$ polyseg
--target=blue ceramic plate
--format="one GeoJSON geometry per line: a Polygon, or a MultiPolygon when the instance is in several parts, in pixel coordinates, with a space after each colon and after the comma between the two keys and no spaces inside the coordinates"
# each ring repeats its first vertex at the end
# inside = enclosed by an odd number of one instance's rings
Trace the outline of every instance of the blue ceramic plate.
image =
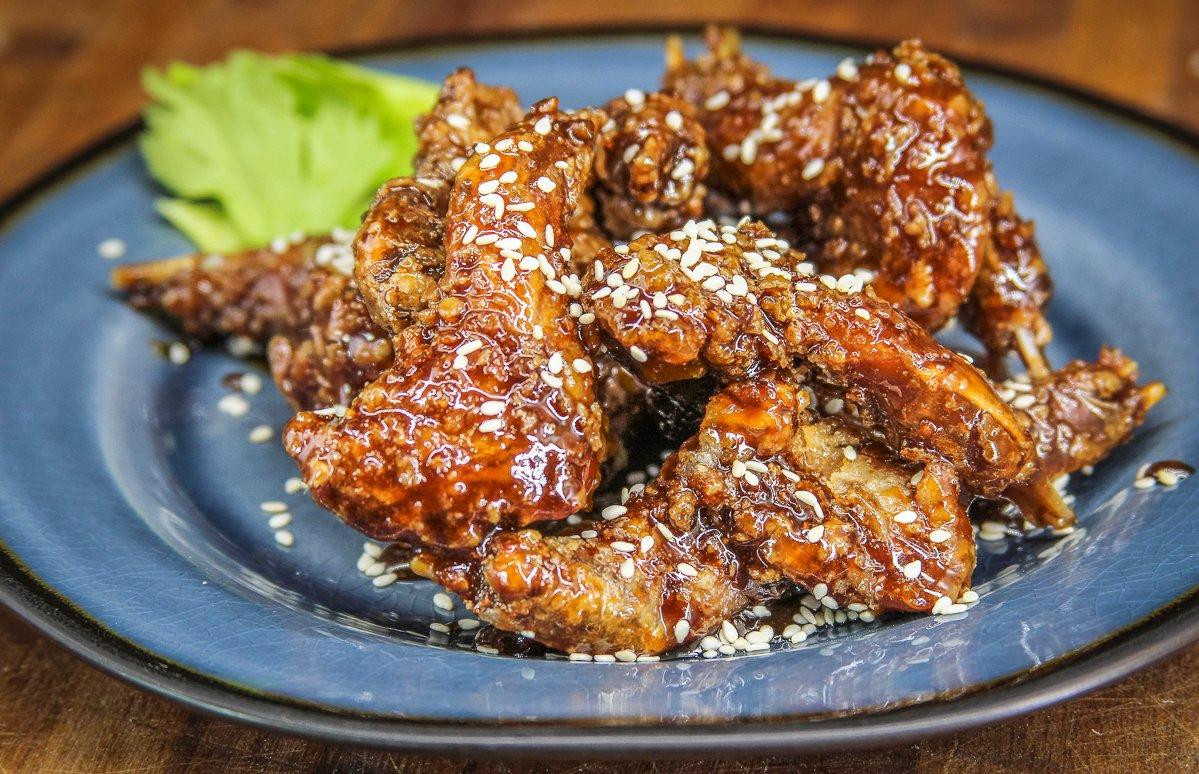
{"type": "MultiPolygon", "coordinates": [[[[299,495],[282,493],[294,467],[276,443],[251,444],[246,433],[258,424],[278,430],[290,414],[283,400],[266,388],[241,418],[218,412],[222,377],[247,365],[220,351],[199,352],[184,366],[171,365],[150,345],[171,335],[105,291],[110,262],[97,257],[97,243],[114,236],[129,245],[125,260],[138,261],[185,252],[187,244],[153,213],[155,193],[128,134],[86,156],[7,208],[0,243],[0,527],[3,597],[10,606],[89,660],[142,686],[228,717],[331,739],[454,752],[609,753],[751,751],[879,744],[1009,717],[1100,685],[1173,650],[1199,634],[1199,612],[1187,599],[1199,585],[1199,521],[1193,518],[1199,485],[1144,491],[1130,488],[1139,464],[1165,458],[1199,460],[1199,359],[1199,271],[1199,157],[1194,140],[1093,101],[1011,78],[971,70],[968,81],[986,102],[998,130],[994,166],[1034,219],[1060,289],[1052,309],[1054,361],[1093,356],[1103,341],[1124,347],[1173,391],[1135,438],[1075,487],[1083,528],[1062,541],[982,542],[975,585],[983,599],[967,613],[950,618],[908,617],[845,627],[761,655],[627,665],[489,656],[428,627],[464,614],[436,611],[431,583],[416,580],[378,589],[355,568],[363,539],[299,495]],[[258,503],[281,499],[290,505],[296,542],[289,550],[277,545],[258,503]]],[[[526,102],[552,93],[574,106],[601,102],[631,86],[653,87],[661,70],[661,34],[606,35],[419,47],[362,57],[369,64],[434,80],[466,63],[485,81],[515,85],[526,102]]],[[[783,74],[801,76],[830,72],[850,48],[751,36],[748,48],[783,74]]]]}

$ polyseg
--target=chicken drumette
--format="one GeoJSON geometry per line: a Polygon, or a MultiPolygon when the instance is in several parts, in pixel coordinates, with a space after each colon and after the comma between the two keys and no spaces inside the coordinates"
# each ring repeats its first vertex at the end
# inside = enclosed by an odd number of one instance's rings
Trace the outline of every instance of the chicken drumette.
{"type": "Polygon", "coordinates": [[[493,528],[564,518],[589,506],[605,450],[604,416],[596,398],[593,364],[583,348],[568,304],[580,287],[572,271],[567,223],[589,178],[600,115],[560,113],[553,99],[541,102],[525,119],[477,150],[459,170],[450,199],[446,236],[447,261],[433,320],[406,328],[395,340],[395,365],[359,393],[343,417],[301,412],[285,430],[285,447],[297,461],[315,499],[373,538],[452,548],[475,546],[493,528]]]}

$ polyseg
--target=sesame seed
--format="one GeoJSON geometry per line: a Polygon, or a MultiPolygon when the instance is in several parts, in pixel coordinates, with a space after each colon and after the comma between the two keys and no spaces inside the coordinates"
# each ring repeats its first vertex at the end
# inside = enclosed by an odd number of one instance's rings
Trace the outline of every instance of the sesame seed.
{"type": "Polygon", "coordinates": [[[704,105],[705,109],[712,111],[718,110],[728,105],[731,99],[728,91],[720,90],[706,99],[704,105]]]}
{"type": "Polygon", "coordinates": [[[824,168],[826,162],[821,158],[810,160],[803,168],[801,175],[804,180],[811,180],[820,175],[824,168]]]}
{"type": "Polygon", "coordinates": [[[916,579],[921,574],[921,563],[918,559],[902,566],[901,570],[904,577],[910,580],[916,579]]]}
{"type": "Polygon", "coordinates": [[[479,184],[477,190],[480,195],[494,194],[499,189],[500,183],[498,180],[489,180],[479,184]]]}
{"type": "Polygon", "coordinates": [[[740,146],[740,158],[742,162],[747,165],[752,164],[756,157],[757,144],[753,137],[745,137],[740,146]]]}
{"type": "Polygon", "coordinates": [[[460,114],[451,114],[446,117],[446,121],[451,127],[459,129],[467,129],[470,125],[470,121],[467,117],[460,114]]]}
{"type": "Polygon", "coordinates": [[[592,661],[592,657],[590,654],[584,653],[573,652],[568,655],[568,660],[574,662],[588,662],[592,661]]]}
{"type": "Polygon", "coordinates": [[[678,131],[682,128],[683,122],[683,116],[676,110],[671,110],[666,114],[665,121],[667,127],[674,131],[678,131]]]}
{"type": "Polygon", "coordinates": [[[111,260],[120,258],[125,255],[127,248],[126,244],[122,239],[116,238],[109,238],[100,242],[97,246],[97,252],[100,257],[111,260]]]}
{"type": "Polygon", "coordinates": [[[170,362],[176,365],[182,365],[188,362],[191,355],[191,351],[187,345],[182,342],[175,341],[171,343],[168,348],[168,358],[170,362]]]}
{"type": "Polygon", "coordinates": [[[490,400],[483,403],[480,407],[480,412],[485,416],[497,416],[503,412],[505,406],[505,402],[500,400],[490,400]]]}
{"type": "Polygon", "coordinates": [[[274,538],[276,543],[284,547],[290,547],[294,545],[295,539],[293,533],[287,530],[279,530],[274,533],[274,538]]]}
{"type": "Polygon", "coordinates": [[[627,541],[620,540],[614,541],[610,544],[613,549],[617,551],[628,553],[635,551],[637,547],[636,544],[627,541]]]}
{"type": "Polygon", "coordinates": [[[1157,482],[1155,478],[1147,477],[1140,477],[1134,480],[1133,486],[1138,489],[1148,489],[1154,487],[1157,482]]]}
{"type": "Polygon", "coordinates": [[[280,501],[272,501],[274,500],[260,503],[260,510],[266,513],[274,514],[286,512],[288,508],[287,504],[280,501]]]}
{"type": "Polygon", "coordinates": [[[743,478],[745,482],[751,486],[757,486],[760,482],[759,478],[754,472],[747,471],[743,478]]]}
{"type": "Polygon", "coordinates": [[[839,63],[836,71],[838,76],[844,80],[855,80],[858,76],[858,69],[855,62],[852,58],[846,58],[839,63]]]}
{"type": "Polygon", "coordinates": [[[1035,404],[1036,400],[1035,396],[1031,394],[1019,394],[1010,402],[1012,407],[1021,410],[1026,410],[1030,408],[1035,404]]]}
{"type": "Polygon", "coordinates": [[[902,62],[896,65],[893,70],[893,73],[896,79],[902,82],[907,83],[913,73],[909,64],[902,62]]]}
{"type": "Polygon", "coordinates": [[[284,491],[288,494],[294,494],[306,490],[308,487],[299,477],[289,477],[284,483],[284,491]]]}
{"type": "Polygon", "coordinates": [[[821,103],[825,101],[831,92],[831,86],[828,80],[822,79],[815,84],[812,90],[812,98],[815,103],[821,103]]]}
{"type": "Polygon", "coordinates": [[[499,239],[499,235],[495,233],[489,233],[480,235],[474,240],[475,244],[482,246],[496,243],[499,239]]]}
{"type": "Polygon", "coordinates": [[[489,655],[498,655],[499,651],[497,648],[480,644],[475,645],[475,651],[489,655]]]}
{"type": "Polygon", "coordinates": [[[681,574],[688,577],[698,577],[698,571],[692,564],[685,562],[681,562],[676,565],[676,570],[681,574]]]}
{"type": "Polygon", "coordinates": [[[614,663],[616,660],[614,655],[608,654],[597,654],[593,656],[594,662],[605,663],[614,663]]]}
{"type": "Polygon", "coordinates": [[[635,565],[632,558],[626,558],[621,564],[619,572],[622,578],[629,579],[633,578],[635,573],[635,565]]]}
{"type": "Polygon", "coordinates": [[[248,435],[248,440],[252,443],[260,444],[269,441],[273,435],[272,429],[266,425],[258,425],[252,429],[248,435]]]}
{"type": "Polygon", "coordinates": [[[828,585],[823,583],[819,583],[811,589],[811,593],[814,598],[818,600],[826,596],[828,592],[828,585]]]}
{"type": "Polygon", "coordinates": [[[648,362],[648,356],[638,345],[632,345],[629,349],[629,353],[632,358],[638,362],[643,363],[648,362]]]}
{"type": "Polygon", "coordinates": [[[451,367],[456,370],[465,370],[468,366],[468,361],[466,357],[462,355],[457,355],[452,362],[451,367]]]}
{"type": "Polygon", "coordinates": [[[572,366],[577,373],[587,373],[592,371],[592,366],[590,362],[582,358],[577,358],[572,361],[572,366]]]}
{"type": "Polygon", "coordinates": [[[897,523],[906,524],[913,523],[917,518],[917,512],[910,510],[903,510],[895,515],[894,519],[897,523]]]}
{"type": "Polygon", "coordinates": [[[958,602],[962,604],[972,604],[979,601],[979,594],[972,589],[966,589],[960,596],[958,602]]]}
{"type": "Polygon", "coordinates": [[[542,176],[537,179],[536,184],[539,189],[547,193],[551,192],[556,188],[556,184],[552,180],[545,176],[542,176]]]}
{"type": "Polygon", "coordinates": [[[241,392],[248,394],[258,394],[262,388],[262,380],[257,374],[251,373],[245,373],[238,381],[238,387],[241,392]]]}
{"type": "Polygon", "coordinates": [[[615,652],[614,656],[617,661],[626,662],[634,662],[637,660],[637,656],[633,651],[626,649],[615,652]]]}
{"type": "Polygon", "coordinates": [[[534,209],[536,203],[529,201],[531,202],[519,202],[509,203],[507,206],[507,210],[513,212],[526,212],[534,209]]]}
{"type": "Polygon", "coordinates": [[[433,597],[433,603],[436,608],[446,611],[452,611],[454,608],[454,604],[452,598],[447,594],[438,591],[433,597]]]}
{"type": "Polygon", "coordinates": [[[497,417],[491,419],[485,420],[478,425],[478,430],[483,433],[491,433],[500,430],[504,425],[503,420],[497,417]]]}
{"type": "Polygon", "coordinates": [[[429,624],[429,628],[433,631],[445,634],[449,634],[450,630],[449,626],[444,623],[440,622],[433,622],[429,624]]]}
{"type": "Polygon", "coordinates": [[[690,623],[685,619],[681,619],[674,625],[674,635],[677,643],[681,643],[687,638],[690,632],[690,623]]]}
{"type": "Polygon", "coordinates": [[[808,542],[815,543],[819,542],[824,535],[825,529],[823,525],[819,525],[807,531],[806,538],[808,542]]]}
{"type": "Polygon", "coordinates": [[[554,389],[560,389],[563,385],[563,380],[559,377],[547,371],[542,371],[539,373],[541,380],[554,389]]]}
{"type": "Polygon", "coordinates": [[[292,520],[292,514],[284,512],[273,516],[268,521],[268,527],[274,530],[288,526],[292,520]]]}
{"type": "Polygon", "coordinates": [[[605,520],[611,520],[623,515],[627,512],[627,507],[620,505],[610,505],[601,510],[601,517],[605,520]]]}
{"type": "MultiPolygon", "coordinates": [[[[499,178],[499,182],[506,184],[510,184],[516,182],[518,175],[514,170],[509,170],[501,175],[499,178]]],[[[509,142],[508,140],[503,142],[509,142]]],[[[496,147],[499,147],[498,143],[496,147]]]]}
{"type": "Polygon", "coordinates": [[[662,522],[656,522],[655,525],[656,528],[666,541],[671,542],[675,539],[673,534],[669,528],[662,522]]]}
{"type": "Polygon", "coordinates": [[[645,98],[644,92],[638,89],[630,88],[624,94],[625,99],[631,106],[639,106],[644,104],[645,98]]]}
{"type": "Polygon", "coordinates": [[[217,406],[218,410],[231,416],[237,417],[244,416],[250,410],[250,404],[243,396],[236,394],[230,394],[224,396],[218,401],[217,406]]]}
{"type": "Polygon", "coordinates": [[[479,163],[479,169],[486,170],[494,168],[499,165],[501,159],[499,155],[493,153],[489,153],[483,157],[479,163]]]}
{"type": "Polygon", "coordinates": [[[929,540],[934,543],[941,543],[949,540],[952,536],[950,532],[942,529],[937,529],[929,534],[929,540]]]}

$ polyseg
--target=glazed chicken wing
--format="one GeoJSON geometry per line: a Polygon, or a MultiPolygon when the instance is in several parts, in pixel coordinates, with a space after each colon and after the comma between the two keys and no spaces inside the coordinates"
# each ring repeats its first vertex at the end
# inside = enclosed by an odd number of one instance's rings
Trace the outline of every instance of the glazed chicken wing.
{"type": "Polygon", "coordinates": [[[814,368],[820,381],[838,392],[825,408],[845,409],[884,434],[891,446],[919,459],[935,454],[950,462],[976,492],[996,494],[1021,476],[1032,455],[1031,441],[1010,407],[1001,401],[983,374],[889,304],[877,298],[854,277],[807,276],[808,265],[760,223],[719,227],[705,220],[664,236],[645,236],[624,247],[601,253],[586,284],[598,325],[644,380],[656,384],[713,374],[726,381],[746,378],[765,368],[789,369],[805,364],[814,368]]]}
{"type": "Polygon", "coordinates": [[[814,590],[827,608],[852,605],[859,610],[929,610],[954,601],[968,585],[974,559],[971,527],[960,505],[956,477],[943,461],[922,467],[903,462],[835,418],[818,418],[809,410],[807,392],[770,375],[730,385],[710,401],[700,431],[666,462],[659,477],[620,506],[605,509],[606,521],[584,535],[547,537],[534,530],[496,533],[471,558],[422,553],[412,567],[458,593],[478,616],[504,629],[529,632],[540,642],[571,652],[657,654],[697,640],[787,578],[814,590]]]}
{"type": "Polygon", "coordinates": [[[566,224],[590,175],[598,115],[559,113],[555,100],[545,100],[523,120],[482,147],[459,170],[451,196],[446,231],[447,262],[434,322],[406,328],[396,339],[396,364],[359,393],[343,418],[305,412],[294,417],[285,430],[285,448],[296,459],[315,499],[373,538],[455,548],[475,546],[492,528],[562,518],[589,507],[604,452],[604,417],[596,399],[593,366],[582,347],[574,318],[568,312],[572,289],[578,292],[578,279],[572,275],[566,224]]]}
{"type": "Polygon", "coordinates": [[[980,103],[967,91],[957,67],[911,40],[888,53],[878,52],[858,67],[847,61],[832,78],[794,82],[778,79],[742,53],[736,32],[712,29],[708,36],[709,51],[692,62],[686,61],[677,38],[668,48],[665,88],[696,106],[714,156],[710,185],[762,215],[779,209],[793,214],[804,241],[799,244],[824,270],[837,276],[862,268],[877,271],[876,291],[926,328],[936,330],[955,314],[977,277],[988,235],[990,127],[980,103]]]}
{"type": "Polygon", "coordinates": [[[1095,363],[1076,360],[1041,380],[1009,380],[1004,386],[1013,404],[1021,408],[1020,415],[1035,443],[1036,463],[1032,477],[1004,493],[1034,524],[1062,529],[1074,523],[1073,513],[1057,498],[1053,480],[1099,462],[1116,446],[1126,441],[1134,429],[1142,423],[1148,410],[1165,396],[1166,389],[1159,381],[1137,386],[1138,365],[1115,349],[1104,347],[1095,363]]]}
{"type": "Polygon", "coordinates": [[[666,94],[646,94],[631,89],[625,96],[611,101],[603,108],[609,117],[599,137],[596,160],[596,194],[601,206],[603,225],[612,237],[626,240],[642,232],[667,230],[701,216],[706,189],[703,183],[708,171],[709,158],[703,131],[690,104],[666,94]]]}
{"type": "Polygon", "coordinates": [[[241,336],[268,345],[267,354],[273,377],[286,398],[297,408],[321,408],[344,402],[391,364],[393,355],[389,332],[375,324],[349,276],[353,259],[348,245],[349,235],[331,239],[312,239],[225,256],[193,256],[120,267],[113,272],[113,287],[126,293],[131,306],[164,314],[175,320],[186,334],[205,340],[223,336],[241,336]]]}

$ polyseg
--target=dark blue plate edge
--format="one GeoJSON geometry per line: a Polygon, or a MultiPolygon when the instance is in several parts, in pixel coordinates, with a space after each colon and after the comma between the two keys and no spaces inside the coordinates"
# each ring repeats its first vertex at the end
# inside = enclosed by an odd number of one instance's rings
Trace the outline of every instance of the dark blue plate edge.
{"type": "MultiPolygon", "coordinates": [[[[250,687],[226,684],[169,662],[113,634],[42,583],[0,541],[0,602],[43,634],[97,668],[131,684],[210,715],[264,729],[323,741],[452,756],[500,755],[505,757],[624,758],[641,756],[756,755],[790,752],[823,752],[897,745],[1008,720],[1098,689],[1150,665],[1199,640],[1199,593],[1192,593],[1111,637],[1010,679],[976,687],[957,697],[943,695],[905,708],[827,719],[802,718],[697,725],[473,724],[385,719],[300,704],[254,693],[250,687]]],[[[702,24],[562,27],[411,37],[330,51],[336,56],[359,56],[441,46],[554,39],[564,37],[654,35],[700,32],[702,24]]],[[[1096,93],[1015,68],[996,65],[945,52],[965,68],[1042,89],[1143,126],[1199,152],[1199,135],[1181,124],[1096,93]]],[[[139,120],[109,133],[33,179],[0,204],[0,229],[39,194],[132,138],[143,126],[139,120]]],[[[890,43],[866,37],[828,35],[798,28],[772,28],[736,23],[747,36],[800,43],[869,49],[889,47],[890,43]]]]}

